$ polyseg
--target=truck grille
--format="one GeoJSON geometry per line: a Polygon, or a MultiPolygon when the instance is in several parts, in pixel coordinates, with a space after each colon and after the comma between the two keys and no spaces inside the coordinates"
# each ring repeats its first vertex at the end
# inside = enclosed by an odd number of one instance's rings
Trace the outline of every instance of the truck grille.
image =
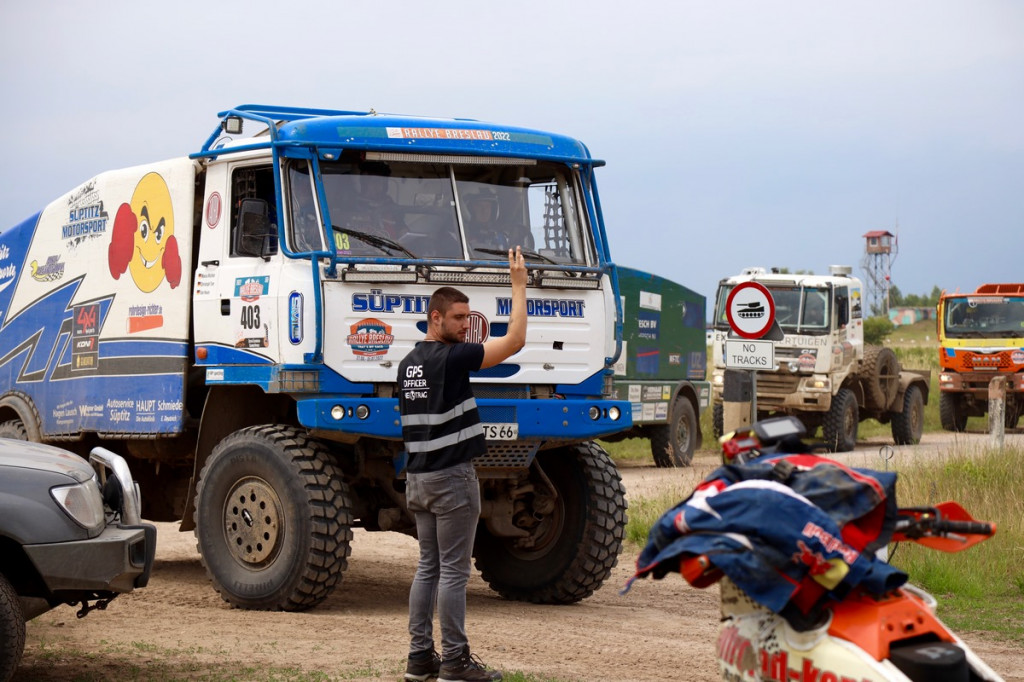
{"type": "Polygon", "coordinates": [[[517,409],[513,406],[478,406],[480,421],[484,423],[515,423],[517,420],[517,409]]]}
{"type": "Polygon", "coordinates": [[[757,372],[756,380],[758,394],[769,394],[788,395],[796,392],[800,379],[800,375],[791,373],[784,374],[774,373],[757,372]]]}
{"type": "Polygon", "coordinates": [[[1011,368],[1012,364],[1009,351],[1000,351],[1002,352],[989,353],[967,352],[963,353],[963,361],[965,368],[980,370],[1007,370],[1011,368]]]}
{"type": "Polygon", "coordinates": [[[530,387],[519,385],[485,384],[473,385],[473,393],[476,398],[499,399],[512,399],[525,400],[530,398],[530,387]]]}
{"type": "Polygon", "coordinates": [[[787,373],[756,372],[757,398],[759,409],[769,409],[781,407],[785,402],[787,396],[796,392],[800,379],[799,375],[787,373]]]}

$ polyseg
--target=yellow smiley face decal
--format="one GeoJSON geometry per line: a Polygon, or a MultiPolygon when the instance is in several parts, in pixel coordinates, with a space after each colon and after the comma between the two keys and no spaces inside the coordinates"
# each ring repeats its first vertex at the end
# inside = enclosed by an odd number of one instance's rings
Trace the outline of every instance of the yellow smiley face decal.
{"type": "Polygon", "coordinates": [[[172,289],[179,285],[181,274],[181,263],[174,234],[174,220],[170,192],[164,179],[158,173],[147,173],[137,184],[130,203],[121,206],[115,219],[114,232],[109,252],[111,274],[117,279],[127,269],[137,287],[147,293],[154,291],[166,277],[172,289]]]}
{"type": "Polygon", "coordinates": [[[136,188],[131,201],[132,212],[138,217],[138,227],[134,236],[133,257],[129,264],[129,271],[137,286],[144,292],[150,292],[156,289],[165,276],[163,256],[168,238],[172,236],[174,231],[174,222],[170,194],[162,177],[155,173],[150,173],[143,177],[136,188]]]}

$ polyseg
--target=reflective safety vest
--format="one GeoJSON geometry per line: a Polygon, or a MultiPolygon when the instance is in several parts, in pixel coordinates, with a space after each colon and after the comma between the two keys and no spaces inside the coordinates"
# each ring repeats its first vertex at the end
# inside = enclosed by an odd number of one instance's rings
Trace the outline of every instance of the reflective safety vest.
{"type": "Polygon", "coordinates": [[[435,471],[466,462],[486,452],[486,443],[476,404],[469,381],[469,372],[478,369],[483,356],[480,344],[447,344],[439,342],[420,342],[401,362],[398,369],[400,410],[403,436],[409,457],[408,472],[413,473],[435,471]],[[457,394],[450,400],[445,400],[446,384],[456,382],[457,394]]]}

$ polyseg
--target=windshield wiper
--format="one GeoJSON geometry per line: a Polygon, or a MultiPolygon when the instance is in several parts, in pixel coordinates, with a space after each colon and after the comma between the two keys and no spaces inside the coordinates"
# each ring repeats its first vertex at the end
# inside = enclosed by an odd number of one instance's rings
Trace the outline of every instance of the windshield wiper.
{"type": "MultiPolygon", "coordinates": [[[[520,251],[524,257],[528,259],[542,260],[550,264],[557,265],[559,264],[548,257],[533,251],[525,250],[520,251]]],[[[507,250],[495,249],[483,247],[472,247],[474,251],[488,254],[501,256],[503,255],[507,256],[508,252],[507,250]]]]}
{"type": "Polygon", "coordinates": [[[400,251],[412,258],[416,259],[418,257],[400,244],[388,238],[348,228],[345,228],[332,225],[332,229],[341,233],[354,237],[391,255],[395,250],[400,251]]]}

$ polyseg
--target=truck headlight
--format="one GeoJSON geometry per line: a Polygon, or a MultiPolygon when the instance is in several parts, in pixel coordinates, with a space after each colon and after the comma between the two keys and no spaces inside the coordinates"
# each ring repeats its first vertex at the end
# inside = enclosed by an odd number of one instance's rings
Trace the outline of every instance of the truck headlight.
{"type": "Polygon", "coordinates": [[[85,483],[54,487],[50,491],[51,496],[68,516],[79,525],[91,531],[101,528],[105,522],[105,517],[102,498],[99,488],[95,481],[91,480],[85,483]]]}

